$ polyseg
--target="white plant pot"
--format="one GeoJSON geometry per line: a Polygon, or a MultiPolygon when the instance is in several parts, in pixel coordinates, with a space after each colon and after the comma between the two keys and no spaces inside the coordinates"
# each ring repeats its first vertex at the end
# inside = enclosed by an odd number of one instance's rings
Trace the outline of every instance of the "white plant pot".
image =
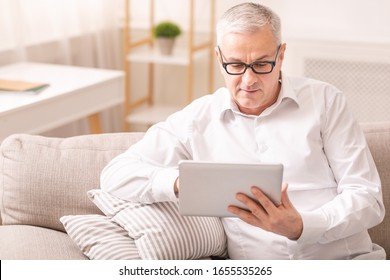
{"type": "Polygon", "coordinates": [[[166,55],[170,55],[172,54],[175,41],[175,38],[168,38],[161,37],[157,38],[157,41],[161,54],[166,55]]]}

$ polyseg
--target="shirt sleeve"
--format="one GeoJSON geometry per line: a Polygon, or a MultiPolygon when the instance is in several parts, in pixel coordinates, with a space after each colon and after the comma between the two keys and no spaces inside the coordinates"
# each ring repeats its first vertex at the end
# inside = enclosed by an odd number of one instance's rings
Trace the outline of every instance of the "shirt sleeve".
{"type": "Polygon", "coordinates": [[[348,109],[345,98],[339,91],[333,98],[326,101],[326,112],[321,130],[325,154],[338,185],[337,194],[333,200],[314,210],[301,213],[304,226],[302,234],[297,242],[320,243],[326,243],[358,233],[379,224],[384,218],[384,209],[380,179],[374,161],[370,152],[363,133],[360,127],[348,109]]]}
{"type": "Polygon", "coordinates": [[[130,201],[145,203],[150,203],[162,201],[176,201],[177,197],[173,188],[175,182],[179,175],[177,164],[182,159],[189,159],[190,155],[186,143],[188,138],[187,134],[188,130],[183,112],[179,112],[169,117],[167,121],[159,123],[149,129],[141,140],[132,146],[124,153],[111,160],[101,173],[101,188],[122,199],[130,201]]]}

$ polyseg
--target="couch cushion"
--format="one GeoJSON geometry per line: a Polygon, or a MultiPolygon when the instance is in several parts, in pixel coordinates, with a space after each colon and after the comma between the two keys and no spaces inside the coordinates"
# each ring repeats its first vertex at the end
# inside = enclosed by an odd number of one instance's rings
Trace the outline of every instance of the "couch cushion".
{"type": "Polygon", "coordinates": [[[62,232],[33,226],[15,225],[11,225],[7,226],[0,226],[0,240],[7,242],[0,242],[0,259],[3,260],[66,260],[83,260],[87,258],[74,243],[69,237],[68,235],[62,232]]]}
{"type": "Polygon", "coordinates": [[[83,253],[91,259],[98,260],[123,260],[140,259],[136,245],[134,240],[129,237],[126,230],[121,227],[117,224],[111,221],[111,219],[103,215],[71,215],[65,216],[60,219],[64,226],[68,234],[79,247],[83,253]]]}
{"type": "Polygon", "coordinates": [[[137,141],[142,137],[143,133],[114,133],[110,134],[87,135],[65,138],[56,138],[19,134],[9,136],[1,143],[0,164],[0,208],[2,219],[2,223],[6,225],[17,224],[33,225],[65,231],[59,220],[63,215],[82,214],[95,214],[102,213],[87,199],[86,192],[99,186],[100,173],[103,168],[112,158],[126,150],[129,146],[137,141]]]}
{"type": "Polygon", "coordinates": [[[372,240],[384,248],[387,254],[387,259],[390,259],[390,122],[380,122],[378,123],[364,123],[362,126],[367,142],[369,146],[378,170],[381,179],[383,196],[384,203],[386,212],[384,220],[381,224],[369,230],[372,240]]]}

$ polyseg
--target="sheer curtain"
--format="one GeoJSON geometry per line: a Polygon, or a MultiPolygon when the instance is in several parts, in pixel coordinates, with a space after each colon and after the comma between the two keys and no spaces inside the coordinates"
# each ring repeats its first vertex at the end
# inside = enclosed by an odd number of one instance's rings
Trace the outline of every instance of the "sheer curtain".
{"type": "MultiPolygon", "coordinates": [[[[124,0],[0,0],[0,66],[11,63],[24,61],[62,64],[112,69],[122,69],[121,20],[124,0]]],[[[89,133],[89,128],[85,119],[45,133],[46,135],[65,136],[89,133]]],[[[121,108],[116,108],[102,113],[102,124],[104,131],[119,131],[121,127],[121,108]]]]}

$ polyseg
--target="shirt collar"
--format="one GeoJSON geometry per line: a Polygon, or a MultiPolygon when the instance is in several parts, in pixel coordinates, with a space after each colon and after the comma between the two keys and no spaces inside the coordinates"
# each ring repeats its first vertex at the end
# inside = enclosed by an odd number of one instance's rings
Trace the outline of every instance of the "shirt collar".
{"type": "Polygon", "coordinates": [[[282,76],[281,83],[282,84],[280,94],[278,100],[278,101],[281,100],[279,103],[283,100],[287,98],[293,100],[299,107],[299,101],[297,97],[296,93],[288,77],[282,72],[281,75],[282,76]]]}
{"type": "MultiPolygon", "coordinates": [[[[281,104],[284,99],[289,99],[295,102],[299,106],[299,101],[295,92],[287,76],[282,72],[281,77],[281,89],[277,101],[262,113],[266,112],[268,114],[270,113],[281,104]]],[[[239,111],[237,104],[233,100],[229,91],[225,87],[225,89],[228,94],[228,98],[224,98],[221,108],[220,115],[221,119],[225,117],[228,114],[232,115],[237,114],[247,116],[239,111]]]]}

